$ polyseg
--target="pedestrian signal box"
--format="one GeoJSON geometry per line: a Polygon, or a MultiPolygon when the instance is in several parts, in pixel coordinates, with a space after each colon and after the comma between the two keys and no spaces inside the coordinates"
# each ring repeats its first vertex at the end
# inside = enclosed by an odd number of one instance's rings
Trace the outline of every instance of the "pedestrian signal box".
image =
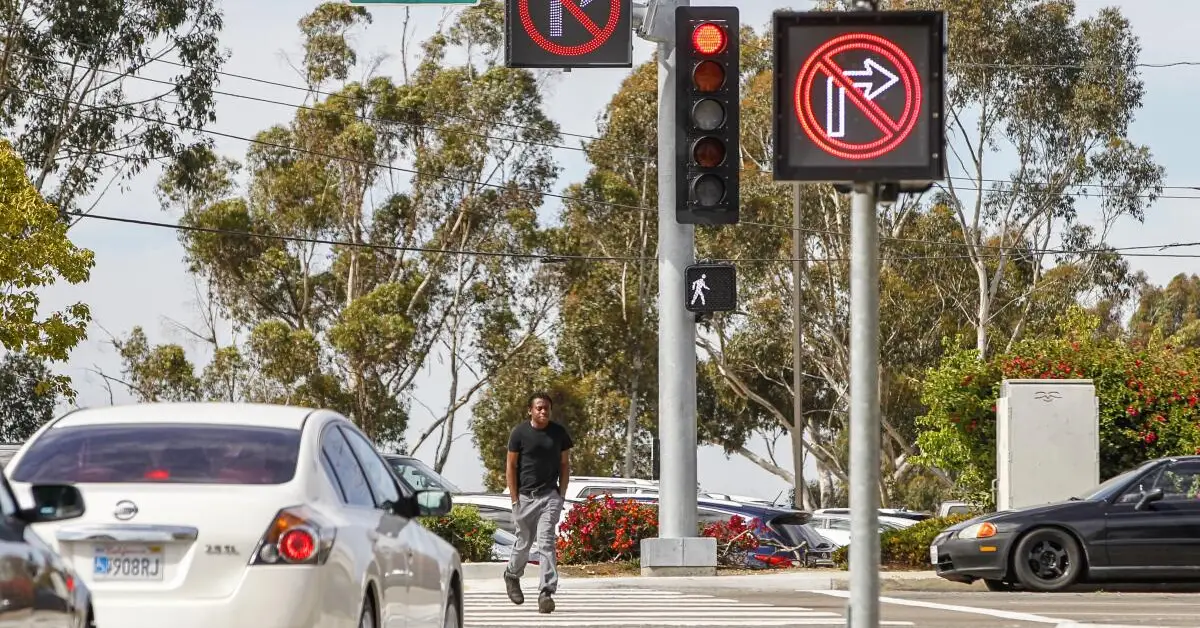
{"type": "Polygon", "coordinates": [[[732,263],[701,263],[689,266],[685,269],[686,307],[690,312],[705,313],[737,310],[736,268],[732,263]]]}

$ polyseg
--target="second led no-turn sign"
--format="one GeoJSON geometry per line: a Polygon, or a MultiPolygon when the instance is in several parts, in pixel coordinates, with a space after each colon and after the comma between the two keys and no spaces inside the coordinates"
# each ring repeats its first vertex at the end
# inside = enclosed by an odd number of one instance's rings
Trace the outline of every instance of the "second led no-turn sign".
{"type": "Polygon", "coordinates": [[[890,11],[886,12],[777,12],[774,16],[775,67],[774,178],[781,181],[838,182],[929,182],[944,179],[943,103],[945,52],[944,14],[939,11],[890,11]]]}
{"type": "Polygon", "coordinates": [[[512,68],[565,68],[632,67],[632,0],[505,0],[506,40],[506,66],[512,68]]]}

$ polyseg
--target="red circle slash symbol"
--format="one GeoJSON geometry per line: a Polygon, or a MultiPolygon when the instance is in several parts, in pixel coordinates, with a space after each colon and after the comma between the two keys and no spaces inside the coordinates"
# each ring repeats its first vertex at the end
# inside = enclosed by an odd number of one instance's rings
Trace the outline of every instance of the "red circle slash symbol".
{"type": "Polygon", "coordinates": [[[568,13],[591,34],[592,39],[585,43],[572,46],[565,46],[552,42],[539,31],[530,14],[529,0],[518,0],[518,13],[524,29],[534,43],[549,53],[559,56],[577,56],[591,53],[603,45],[616,30],[621,14],[621,0],[609,0],[610,8],[609,17],[604,27],[599,27],[584,10],[583,6],[589,5],[589,0],[535,0],[539,3],[561,3],[562,8],[568,13]]]}
{"type": "Polygon", "coordinates": [[[884,156],[901,144],[915,128],[921,109],[920,78],[911,59],[899,46],[885,38],[870,33],[847,33],[829,40],[812,53],[798,73],[794,92],[795,112],[805,134],[813,143],[835,157],[848,160],[868,160],[884,156]],[[845,112],[848,104],[857,110],[879,130],[877,139],[863,143],[846,141],[845,112]],[[898,116],[892,116],[875,99],[890,89],[899,89],[903,94],[903,107],[898,116]],[[860,53],[851,56],[860,61],[845,68],[836,61],[836,57],[848,52],[860,53]],[[819,117],[814,108],[814,100],[825,106],[819,117]],[[866,82],[859,80],[863,75],[871,78],[866,82]]]}

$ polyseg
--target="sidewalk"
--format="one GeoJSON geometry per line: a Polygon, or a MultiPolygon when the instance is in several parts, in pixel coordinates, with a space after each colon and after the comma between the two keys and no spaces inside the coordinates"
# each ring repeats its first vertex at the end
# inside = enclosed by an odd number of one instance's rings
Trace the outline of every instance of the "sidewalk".
{"type": "MultiPolygon", "coordinates": [[[[705,590],[722,589],[776,591],[815,590],[849,590],[849,572],[835,569],[798,569],[750,575],[720,575],[713,577],[649,577],[631,576],[609,577],[572,577],[562,574],[561,579],[569,582],[574,589],[604,589],[637,586],[678,589],[698,589],[705,590]]],[[[969,586],[944,580],[931,571],[916,572],[880,572],[881,589],[885,591],[945,591],[962,592],[986,590],[981,582],[969,586]]],[[[483,591],[503,589],[502,573],[505,563],[464,563],[463,570],[467,590],[483,591]]],[[[536,567],[531,565],[526,569],[536,573],[536,567]]]]}

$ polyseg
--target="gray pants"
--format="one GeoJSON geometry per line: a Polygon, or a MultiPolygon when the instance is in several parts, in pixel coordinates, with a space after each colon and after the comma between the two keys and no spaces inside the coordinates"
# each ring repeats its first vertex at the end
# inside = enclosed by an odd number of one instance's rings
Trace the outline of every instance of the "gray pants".
{"type": "Polygon", "coordinates": [[[532,496],[519,495],[512,514],[517,531],[517,539],[510,556],[505,574],[519,578],[524,574],[524,570],[529,558],[531,547],[536,545],[540,570],[540,578],[539,591],[545,591],[552,594],[556,592],[558,583],[558,573],[556,567],[556,549],[557,527],[564,503],[562,496],[556,491],[552,490],[532,496]]]}

